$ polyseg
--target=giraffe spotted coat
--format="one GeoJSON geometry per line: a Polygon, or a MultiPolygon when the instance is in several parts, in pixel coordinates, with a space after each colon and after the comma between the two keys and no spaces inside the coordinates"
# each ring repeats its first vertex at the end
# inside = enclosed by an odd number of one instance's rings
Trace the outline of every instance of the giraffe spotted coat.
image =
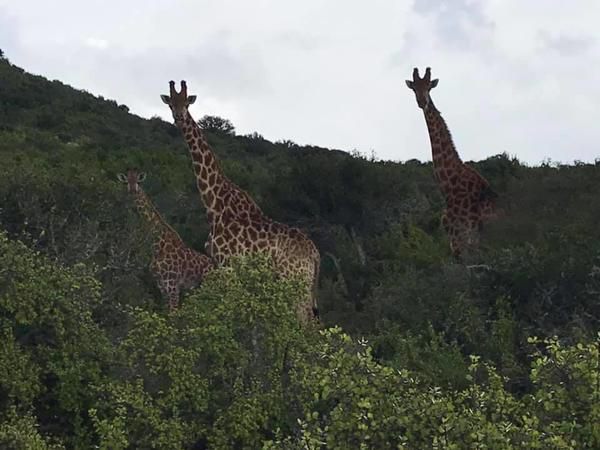
{"type": "Polygon", "coordinates": [[[187,289],[198,286],[202,281],[207,273],[213,268],[213,263],[209,257],[186,246],[176,231],[164,220],[139,184],[144,179],[145,175],[131,168],[126,174],[119,174],[119,179],[127,185],[128,191],[133,197],[138,211],[148,224],[153,239],[152,250],[152,260],[150,266],[151,271],[163,296],[167,300],[171,312],[177,308],[181,291],[187,289]]]}
{"type": "Polygon", "coordinates": [[[172,80],[170,86],[170,95],[161,95],[162,100],[171,108],[175,123],[181,131],[188,145],[191,157],[198,190],[207,212],[210,230],[205,249],[217,265],[224,265],[231,256],[242,255],[254,252],[264,253],[271,257],[279,275],[286,277],[296,275],[305,281],[308,291],[304,300],[299,304],[298,313],[301,320],[308,320],[314,317],[317,311],[316,294],[320,262],[320,255],[314,243],[299,229],[275,221],[266,216],[248,193],[241,189],[224,175],[201,129],[188,111],[188,107],[195,101],[196,97],[187,95],[187,87],[185,81],[181,81],[181,91],[177,93],[172,80]]]}
{"type": "Polygon", "coordinates": [[[418,69],[413,70],[413,80],[406,80],[407,86],[414,91],[419,108],[423,110],[431,143],[434,174],[436,180],[445,199],[446,207],[442,216],[442,224],[449,237],[451,249],[455,256],[459,256],[467,249],[477,246],[479,241],[479,232],[485,222],[496,217],[496,199],[497,195],[491,188],[487,180],[473,168],[463,163],[456,150],[449,130],[444,120],[434,104],[430,96],[430,90],[437,86],[438,80],[431,80],[431,71],[428,67],[423,78],[419,78],[418,69]]]}

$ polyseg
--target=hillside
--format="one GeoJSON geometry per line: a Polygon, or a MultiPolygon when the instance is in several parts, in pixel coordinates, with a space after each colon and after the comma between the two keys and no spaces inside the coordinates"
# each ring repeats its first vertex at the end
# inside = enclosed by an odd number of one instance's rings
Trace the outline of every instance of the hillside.
{"type": "MultiPolygon", "coordinates": [[[[592,342],[600,327],[600,164],[526,166],[506,153],[473,163],[499,193],[505,216],[484,230],[481,251],[463,265],[453,260],[439,222],[443,201],[433,180],[431,163],[378,161],[361,155],[285,142],[269,142],[256,133],[246,136],[214,130],[207,135],[227,175],[253,196],[266,213],[277,220],[304,228],[316,242],[323,257],[319,299],[322,322],[327,326],[340,325],[352,338],[367,337],[378,372],[388,367],[415,371],[423,382],[454,389],[469,389],[470,354],[494,365],[501,376],[507,376],[506,395],[535,394],[536,381],[529,376],[532,348],[527,338],[557,336],[563,345],[592,342]]],[[[31,74],[1,58],[0,63],[0,227],[6,265],[30,251],[39,251],[47,274],[55,270],[57,279],[36,281],[51,291],[60,285],[68,293],[78,276],[86,277],[77,299],[87,306],[84,313],[75,302],[55,314],[86,319],[76,327],[95,362],[117,358],[114,347],[135,323],[154,323],[176,348],[178,342],[214,342],[216,354],[202,355],[202,364],[219,359],[217,337],[178,335],[160,319],[166,310],[148,271],[149,241],[116,174],[134,166],[148,172],[145,189],[171,224],[191,247],[202,249],[208,230],[193,178],[187,148],[176,127],[157,118],[147,120],[129,113],[125,105],[31,74]],[[102,355],[91,344],[94,333],[103,333],[102,355]],[[126,319],[128,308],[136,308],[135,318],[126,319]]],[[[0,320],[7,333],[17,336],[18,348],[49,343],[27,339],[33,321],[20,322],[13,280],[34,281],[36,258],[25,256],[18,276],[0,266],[0,320]]],[[[60,378],[79,377],[56,360],[35,389],[0,386],[0,410],[9,406],[14,395],[28,397],[45,434],[61,436],[61,424],[51,418],[41,394],[60,378]]],[[[68,431],[84,441],[108,435],[125,417],[94,421],[87,413],[69,422],[68,431]]],[[[115,385],[104,386],[105,415],[110,408],[110,398],[126,397],[134,404],[137,390],[115,385]]],[[[131,367],[103,368],[80,367],[82,378],[139,370],[131,367]]],[[[195,296],[209,302],[226,297],[221,282],[195,296]]],[[[230,370],[242,350],[227,347],[228,366],[221,370],[230,370]]],[[[57,402],[79,402],[83,393],[66,392],[57,402]]],[[[313,386],[299,384],[296,401],[300,404],[313,386]]],[[[270,422],[259,436],[277,441],[270,422]]],[[[295,418],[275,420],[286,434],[295,418]]],[[[142,437],[147,424],[126,422],[142,437]]],[[[218,413],[202,411],[203,423],[210,424],[218,413]]],[[[29,358],[19,356],[22,371],[32,370],[29,358]]],[[[243,433],[239,429],[240,448],[250,446],[243,433]]],[[[297,364],[310,374],[310,358],[297,364]]],[[[169,409],[165,397],[152,407],[169,409]]],[[[45,301],[32,284],[32,298],[45,301]]],[[[214,375],[212,389],[226,382],[214,375]]],[[[326,412],[331,405],[324,400],[316,406],[326,412]]],[[[264,328],[279,339],[281,329],[264,328]]],[[[179,398],[184,411],[193,400],[179,398]]],[[[278,302],[292,295],[287,286],[278,302]]],[[[248,362],[259,379],[265,374],[248,362]]],[[[0,357],[0,369],[12,366],[0,357]]],[[[192,113],[199,120],[203,113],[192,108],[192,113]]],[[[199,425],[194,434],[209,433],[199,425]]],[[[374,378],[373,387],[388,378],[374,378]]],[[[202,309],[203,321],[211,314],[202,309]]],[[[144,377],[153,371],[144,367],[144,377]]]]}

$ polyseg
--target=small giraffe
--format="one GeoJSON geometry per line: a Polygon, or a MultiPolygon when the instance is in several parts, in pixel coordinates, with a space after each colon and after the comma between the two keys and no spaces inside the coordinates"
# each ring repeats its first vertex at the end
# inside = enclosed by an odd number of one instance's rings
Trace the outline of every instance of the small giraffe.
{"type": "Polygon", "coordinates": [[[153,255],[150,268],[157,282],[159,288],[163,296],[168,302],[170,310],[174,311],[178,306],[180,291],[197,286],[201,283],[205,276],[213,267],[213,263],[209,257],[186,246],[178,234],[161,216],[152,202],[143,190],[139,183],[145,179],[145,174],[134,169],[129,169],[126,174],[118,174],[118,179],[127,184],[128,192],[133,196],[138,212],[148,223],[153,239],[153,255]]]}
{"type": "Polygon", "coordinates": [[[423,78],[419,77],[418,68],[413,69],[413,80],[406,80],[407,86],[415,92],[417,104],[423,110],[431,142],[434,176],[445,198],[446,207],[442,216],[442,223],[450,239],[451,250],[456,257],[460,256],[467,248],[478,244],[480,231],[484,222],[496,217],[496,201],[497,195],[491,188],[487,180],[480,175],[475,169],[463,163],[457,152],[447,125],[430,97],[430,90],[436,87],[438,83],[438,79],[431,80],[431,69],[427,68],[423,78]]]}
{"type": "Polygon", "coordinates": [[[188,96],[186,82],[181,80],[181,91],[177,94],[174,81],[170,81],[170,95],[161,95],[162,101],[170,107],[175,123],[183,134],[188,145],[199,192],[207,213],[210,229],[205,248],[207,254],[211,256],[217,265],[225,264],[230,256],[246,254],[252,252],[262,252],[272,257],[277,272],[282,276],[299,275],[307,284],[311,293],[299,306],[298,314],[301,320],[309,320],[317,315],[316,292],[320,261],[320,255],[314,243],[300,230],[272,220],[265,215],[249,194],[230,181],[223,173],[201,129],[187,109],[196,99],[195,95],[188,96]]]}

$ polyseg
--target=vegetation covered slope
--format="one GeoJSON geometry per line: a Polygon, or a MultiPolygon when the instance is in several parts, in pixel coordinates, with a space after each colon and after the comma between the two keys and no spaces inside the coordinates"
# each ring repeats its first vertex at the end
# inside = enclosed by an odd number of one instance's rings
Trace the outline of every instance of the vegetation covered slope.
{"type": "Polygon", "coordinates": [[[505,215],[484,231],[482,250],[463,265],[453,261],[438,222],[443,202],[433,180],[431,165],[414,160],[397,163],[287,142],[270,143],[259,135],[237,136],[234,131],[212,126],[209,137],[227,175],[250,192],[269,216],[306,229],[322,251],[319,309],[325,326],[341,325],[353,340],[338,332],[299,332],[287,316],[271,315],[294,298],[293,286],[272,280],[263,266],[224,272],[186,300],[181,315],[169,318],[148,271],[149,242],[123,187],[116,180],[116,174],[133,165],[149,173],[145,188],[168,220],[190,245],[201,250],[207,231],[185,144],[174,126],[156,118],[148,120],[129,114],[125,106],[28,73],[0,58],[0,228],[4,230],[0,259],[0,321],[4,335],[0,366],[0,442],[84,448],[97,444],[110,448],[172,448],[291,447],[325,442],[332,448],[404,446],[411,448],[482,442],[490,448],[563,448],[599,445],[599,405],[597,332],[600,328],[600,166],[591,164],[527,166],[503,154],[475,164],[500,195],[505,215]],[[248,331],[256,321],[264,350],[246,348],[248,331]],[[541,346],[527,339],[531,336],[558,337],[541,346]],[[241,308],[256,312],[239,318],[241,308]],[[422,405],[442,403],[431,412],[422,405]],[[256,290],[256,282],[271,288],[256,290]],[[355,344],[363,336],[369,344],[355,344]]]}

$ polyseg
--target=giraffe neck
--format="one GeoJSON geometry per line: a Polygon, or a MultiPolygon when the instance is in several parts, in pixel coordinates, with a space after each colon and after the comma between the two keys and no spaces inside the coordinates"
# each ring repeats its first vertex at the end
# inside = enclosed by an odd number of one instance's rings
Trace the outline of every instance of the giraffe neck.
{"type": "Polygon", "coordinates": [[[445,181],[455,175],[462,166],[463,162],[457,152],[453,142],[452,137],[445,121],[431,99],[429,105],[424,112],[429,134],[432,151],[432,156],[434,171],[436,177],[443,191],[447,186],[445,181]]]}
{"type": "Polygon", "coordinates": [[[138,191],[134,195],[135,203],[138,211],[141,216],[148,224],[155,239],[162,237],[167,233],[181,241],[181,239],[178,234],[162,217],[152,202],[142,189],[138,187],[138,191]]]}
{"type": "Polygon", "coordinates": [[[222,185],[228,182],[227,178],[223,174],[214,154],[208,143],[204,134],[199,126],[187,111],[183,120],[178,126],[183,134],[189,149],[192,160],[194,172],[196,177],[196,184],[209,218],[217,215],[221,212],[222,204],[218,201],[219,189],[222,185]]]}

